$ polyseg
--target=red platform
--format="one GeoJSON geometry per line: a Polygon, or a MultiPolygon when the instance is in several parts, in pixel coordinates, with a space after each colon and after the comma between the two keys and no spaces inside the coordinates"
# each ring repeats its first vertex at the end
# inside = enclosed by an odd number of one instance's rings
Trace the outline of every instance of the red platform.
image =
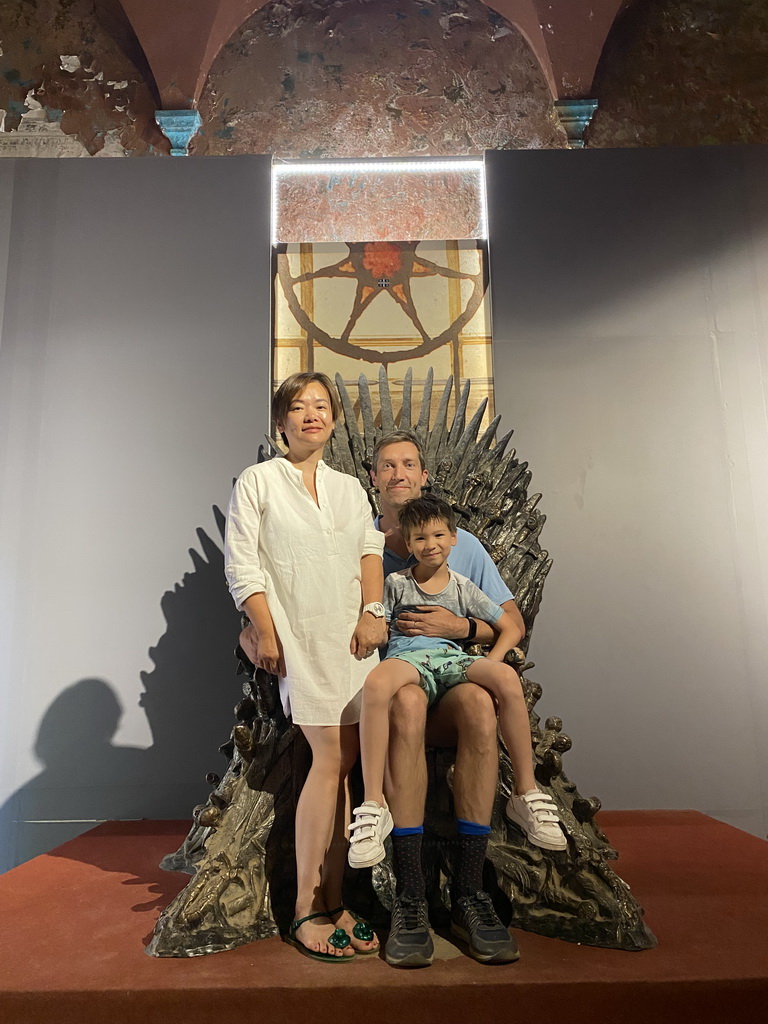
{"type": "Polygon", "coordinates": [[[756,1024],[768,1020],[768,843],[693,811],[601,812],[600,823],[621,855],[618,869],[645,908],[647,922],[659,939],[658,949],[637,953],[591,948],[517,932],[522,958],[517,964],[485,968],[462,955],[445,939],[438,941],[438,957],[432,968],[416,971],[394,970],[378,958],[361,958],[346,967],[308,961],[276,938],[213,956],[179,960],[149,958],[143,951],[158,914],[188,879],[159,870],[160,857],[177,847],[187,830],[186,822],[108,823],[0,877],[0,911],[4,952],[0,966],[0,1023],[5,1024],[219,1024],[241,1021],[268,1024],[384,1023],[453,1024],[460,1021],[637,1024],[667,1020],[689,1024],[756,1024]]]}

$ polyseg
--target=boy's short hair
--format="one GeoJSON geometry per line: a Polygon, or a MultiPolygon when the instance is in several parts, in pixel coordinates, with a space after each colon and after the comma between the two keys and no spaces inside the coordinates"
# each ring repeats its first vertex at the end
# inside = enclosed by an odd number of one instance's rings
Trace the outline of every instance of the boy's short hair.
{"type": "Polygon", "coordinates": [[[410,500],[403,504],[398,514],[398,518],[401,531],[406,540],[410,537],[411,533],[428,523],[435,521],[443,521],[451,533],[456,533],[457,527],[457,517],[452,507],[444,499],[431,495],[426,495],[410,500]]]}
{"type": "MultiPolygon", "coordinates": [[[[320,372],[302,372],[292,374],[281,383],[273,397],[271,405],[271,412],[275,425],[285,420],[291,404],[300,393],[311,383],[318,383],[327,391],[329,398],[333,420],[337,420],[341,413],[341,404],[336,389],[328,376],[320,372]]],[[[281,434],[283,441],[287,443],[285,436],[281,434]]]]}
{"type": "Polygon", "coordinates": [[[374,472],[378,472],[378,460],[382,449],[391,445],[402,443],[410,443],[414,445],[417,451],[421,471],[425,470],[425,457],[422,444],[418,437],[410,430],[395,430],[383,435],[375,444],[372,455],[372,468],[374,472]]]}

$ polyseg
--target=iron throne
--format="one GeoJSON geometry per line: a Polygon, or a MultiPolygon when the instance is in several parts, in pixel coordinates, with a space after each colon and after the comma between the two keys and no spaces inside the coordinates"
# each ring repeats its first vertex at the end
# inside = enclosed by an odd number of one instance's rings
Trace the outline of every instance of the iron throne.
{"type": "MultiPolygon", "coordinates": [[[[194,825],[179,850],[163,859],[162,868],[191,873],[194,878],[162,913],[147,951],[154,956],[191,956],[220,951],[287,931],[295,892],[293,822],[296,799],[308,767],[309,753],[300,731],[284,718],[274,678],[254,668],[238,648],[246,680],[230,740],[220,748],[230,763],[223,777],[207,776],[213,789],[206,803],[194,808],[194,825]]],[[[566,851],[552,852],[533,846],[502,812],[514,784],[510,761],[501,745],[498,793],[493,815],[485,883],[500,911],[514,926],[569,941],[630,950],[652,948],[657,942],[642,920],[642,909],[609,863],[618,856],[594,820],[600,800],[582,797],[563,771],[562,755],[572,746],[559,718],[548,718],[543,726],[534,709],[543,690],[524,674],[534,664],[518,662],[530,714],[537,783],[554,797],[569,838],[566,851]]],[[[536,508],[540,495],[527,496],[532,473],[508,448],[511,432],[497,440],[498,416],[478,439],[486,400],[465,425],[471,382],[464,382],[451,423],[447,414],[454,381],[448,379],[431,425],[433,372],[429,372],[417,416],[412,404],[412,372],[407,370],[398,427],[412,429],[424,445],[431,489],[453,504],[462,525],[484,543],[514,595],[528,631],[520,647],[525,655],[551,561],[538,540],[546,517],[536,508]]],[[[326,451],[326,463],[359,479],[377,512],[377,499],[369,475],[373,446],[381,435],[397,427],[385,369],[379,375],[380,415],[375,418],[368,380],[359,378],[360,429],[352,400],[339,376],[337,382],[345,415],[326,451]]],[[[451,795],[452,751],[429,750],[430,791],[427,803],[424,849],[433,922],[448,905],[454,830],[451,795]]],[[[387,924],[383,907],[391,907],[394,883],[389,858],[371,872],[350,872],[350,903],[380,924],[387,924]]],[[[260,451],[260,460],[280,454],[270,441],[270,452],[260,451]]]]}

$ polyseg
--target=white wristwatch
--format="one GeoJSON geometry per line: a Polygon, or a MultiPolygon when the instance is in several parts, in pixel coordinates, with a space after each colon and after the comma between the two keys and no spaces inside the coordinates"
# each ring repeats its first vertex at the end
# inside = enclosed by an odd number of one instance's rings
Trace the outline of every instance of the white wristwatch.
{"type": "Polygon", "coordinates": [[[380,602],[375,602],[364,605],[362,611],[371,613],[374,617],[379,618],[385,617],[385,606],[380,602]]]}

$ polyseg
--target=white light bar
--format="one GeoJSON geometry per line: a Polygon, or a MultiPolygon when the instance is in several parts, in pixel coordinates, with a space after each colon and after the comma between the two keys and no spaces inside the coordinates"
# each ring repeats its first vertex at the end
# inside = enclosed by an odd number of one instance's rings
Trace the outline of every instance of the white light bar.
{"type": "Polygon", "coordinates": [[[417,172],[430,173],[448,171],[483,171],[483,160],[413,161],[409,160],[394,160],[382,162],[373,161],[357,162],[333,162],[273,164],[273,175],[290,174],[319,174],[384,173],[389,172],[408,173],[417,172]]]}

